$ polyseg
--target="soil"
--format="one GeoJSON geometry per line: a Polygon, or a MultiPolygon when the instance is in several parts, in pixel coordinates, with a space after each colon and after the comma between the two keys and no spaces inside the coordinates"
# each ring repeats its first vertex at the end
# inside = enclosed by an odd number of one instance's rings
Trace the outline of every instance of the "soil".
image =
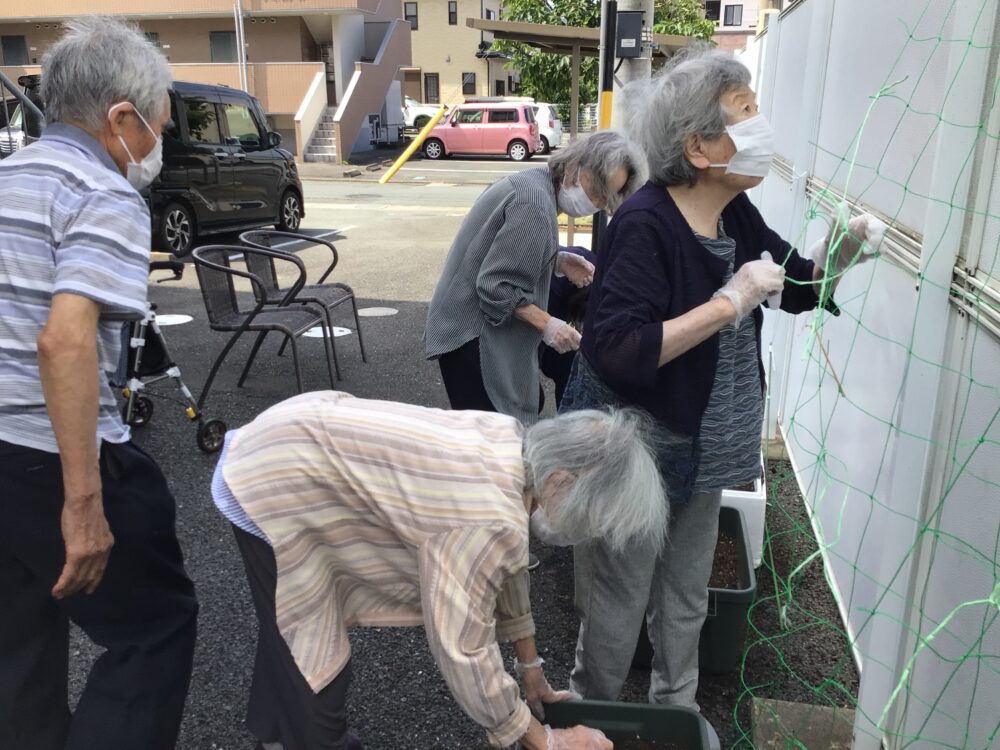
{"type": "Polygon", "coordinates": [[[711,576],[709,582],[709,588],[722,589],[740,589],[738,570],[738,548],[736,539],[728,534],[720,533],[717,543],[711,576]]]}

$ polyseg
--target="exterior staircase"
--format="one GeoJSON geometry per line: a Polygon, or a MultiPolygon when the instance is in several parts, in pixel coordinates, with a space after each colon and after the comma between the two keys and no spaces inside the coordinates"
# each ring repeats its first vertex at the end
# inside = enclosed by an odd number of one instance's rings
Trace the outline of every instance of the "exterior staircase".
{"type": "Polygon", "coordinates": [[[334,127],[334,115],[336,111],[336,107],[328,107],[309,142],[305,152],[305,162],[337,162],[334,127]]]}

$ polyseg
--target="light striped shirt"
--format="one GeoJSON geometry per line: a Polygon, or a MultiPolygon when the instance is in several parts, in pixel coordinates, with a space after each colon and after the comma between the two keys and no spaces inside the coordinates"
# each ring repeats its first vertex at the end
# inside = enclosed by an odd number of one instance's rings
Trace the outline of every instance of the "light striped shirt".
{"type": "Polygon", "coordinates": [[[302,394],[268,409],[230,438],[222,471],[226,484],[249,518],[271,541],[277,565],[276,622],[301,672],[315,692],[337,677],[349,658],[348,626],[424,626],[431,651],[453,695],[467,714],[485,728],[494,746],[512,745],[528,729],[531,713],[520,699],[518,686],[505,670],[496,640],[516,640],[534,635],[527,583],[528,533],[521,427],[515,419],[496,413],[439,410],[391,402],[366,400],[331,391],[302,394]]]}
{"type": "Polygon", "coordinates": [[[426,357],[438,358],[479,337],[482,376],[486,391],[496,411],[513,416],[525,425],[538,421],[539,381],[538,349],[542,340],[540,331],[513,316],[515,309],[530,304],[547,309],[550,281],[558,250],[557,203],[551,172],[545,167],[528,169],[500,180],[482,193],[466,217],[450,250],[429,307],[425,336],[426,357]]]}
{"type": "Polygon", "coordinates": [[[40,384],[37,339],[47,321],[53,296],[62,293],[81,295],[101,304],[97,338],[100,396],[96,439],[121,444],[129,439],[129,428],[123,424],[108,378],[116,369],[120,353],[122,319],[145,314],[150,234],[149,212],[143,200],[122,176],[104,148],[86,132],[64,123],[50,124],[39,141],[0,162],[0,440],[50,452],[59,452],[40,384]]]}

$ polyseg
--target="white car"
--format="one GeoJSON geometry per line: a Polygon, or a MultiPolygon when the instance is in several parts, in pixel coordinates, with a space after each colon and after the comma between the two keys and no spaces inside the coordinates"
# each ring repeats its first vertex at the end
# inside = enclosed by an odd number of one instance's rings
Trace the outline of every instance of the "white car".
{"type": "Polygon", "coordinates": [[[542,145],[541,153],[548,154],[553,148],[557,148],[561,145],[562,137],[562,124],[553,105],[546,103],[536,103],[537,111],[535,115],[539,128],[542,145]]]}
{"type": "Polygon", "coordinates": [[[404,123],[405,127],[421,129],[426,125],[428,121],[434,117],[440,109],[440,105],[428,104],[419,103],[411,97],[405,96],[404,99],[403,109],[404,123]]]}

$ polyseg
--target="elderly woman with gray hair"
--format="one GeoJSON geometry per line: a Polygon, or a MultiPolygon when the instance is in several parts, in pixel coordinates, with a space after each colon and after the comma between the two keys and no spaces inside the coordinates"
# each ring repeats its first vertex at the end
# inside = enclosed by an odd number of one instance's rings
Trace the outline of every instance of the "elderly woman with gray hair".
{"type": "Polygon", "coordinates": [[[438,360],[451,406],[456,409],[478,409],[509,414],[527,425],[537,420],[540,408],[538,349],[541,341],[561,353],[577,350],[581,336],[571,325],[545,312],[553,269],[581,288],[592,282],[594,266],[577,254],[559,253],[557,215],[561,212],[578,218],[602,210],[613,211],[640,185],[640,160],[622,134],[607,130],[575,141],[551,156],[547,166],[525,170],[494,183],[477,199],[452,245],[430,304],[425,335],[426,357],[438,360]]]}
{"type": "MultiPolygon", "coordinates": [[[[347,729],[345,703],[351,668],[347,627],[358,625],[385,627],[423,625],[434,658],[459,706],[485,729],[492,745],[506,746],[518,741],[528,750],[610,750],[612,744],[598,731],[582,727],[553,730],[539,723],[545,704],[574,697],[549,688],[535,646],[527,578],[529,528],[550,542],[577,543],[600,536],[611,549],[620,550],[666,524],[667,506],[654,454],[645,441],[647,420],[631,411],[581,411],[524,427],[509,416],[478,411],[451,411],[356,398],[340,392],[315,392],[292,398],[265,411],[250,424],[229,434],[211,486],[215,503],[232,525],[242,553],[260,625],[247,725],[267,748],[274,743],[286,750],[361,749],[361,740],[347,729]],[[513,641],[525,702],[504,666],[497,641],[513,641]]],[[[657,549],[663,537],[654,533],[647,543],[657,549]]]]}
{"type": "Polygon", "coordinates": [[[795,314],[817,307],[819,284],[828,273],[833,286],[847,268],[866,259],[863,240],[873,241],[878,228],[872,217],[859,217],[813,248],[813,260],[804,259],[766,224],[745,193],[765,177],[775,150],[770,128],[758,109],[748,70],[727,52],[696,49],[674,61],[662,74],[630,94],[630,124],[648,159],[651,179],[615,213],[589,300],[580,347],[561,410],[627,405],[641,408],[655,419],[659,461],[672,509],[667,546],[632,544],[623,553],[598,538],[575,548],[576,602],[582,620],[571,687],[588,699],[615,700],[627,673],[644,616],[654,649],[649,701],[697,707],[698,642],[707,607],[707,588],[717,536],[721,490],[756,478],[760,471],[763,377],[760,353],[761,303],[795,314]]]}

